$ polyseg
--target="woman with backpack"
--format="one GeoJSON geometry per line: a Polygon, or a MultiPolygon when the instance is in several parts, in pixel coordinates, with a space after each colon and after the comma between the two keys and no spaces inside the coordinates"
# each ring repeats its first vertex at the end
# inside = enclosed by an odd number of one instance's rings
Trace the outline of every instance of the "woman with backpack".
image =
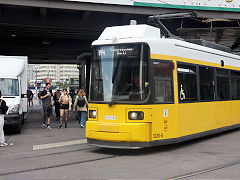
{"type": "Polygon", "coordinates": [[[62,123],[64,117],[65,119],[65,128],[67,128],[68,115],[70,110],[71,110],[72,100],[70,96],[68,94],[66,89],[63,90],[63,95],[61,96],[59,100],[60,108],[60,126],[57,128],[62,128],[62,123]]]}
{"type": "Polygon", "coordinates": [[[75,108],[77,105],[77,110],[79,118],[78,117],[79,121],[80,127],[83,128],[85,127],[85,125],[87,118],[87,110],[88,102],[86,96],[86,95],[83,89],[80,89],[77,96],[76,97],[74,103],[73,111],[75,112],[75,108]]]}
{"type": "Polygon", "coordinates": [[[8,106],[7,106],[5,101],[2,99],[1,98],[2,94],[1,93],[1,89],[0,92],[0,147],[3,147],[9,145],[5,142],[4,131],[3,129],[4,125],[4,116],[6,113],[8,109],[8,106]]]}

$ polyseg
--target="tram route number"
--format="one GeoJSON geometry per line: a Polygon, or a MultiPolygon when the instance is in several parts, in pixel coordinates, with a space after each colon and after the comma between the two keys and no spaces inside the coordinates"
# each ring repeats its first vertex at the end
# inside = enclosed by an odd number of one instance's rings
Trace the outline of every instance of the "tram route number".
{"type": "Polygon", "coordinates": [[[116,120],[116,116],[106,115],[105,118],[105,120],[116,120]]]}
{"type": "Polygon", "coordinates": [[[163,133],[157,133],[152,135],[154,136],[152,137],[156,138],[160,138],[161,137],[162,138],[163,137],[163,133]]]}

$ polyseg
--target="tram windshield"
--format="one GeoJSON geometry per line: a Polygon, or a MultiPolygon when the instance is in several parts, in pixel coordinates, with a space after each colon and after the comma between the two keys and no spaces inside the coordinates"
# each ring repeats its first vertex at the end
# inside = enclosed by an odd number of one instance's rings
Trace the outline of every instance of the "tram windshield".
{"type": "Polygon", "coordinates": [[[123,44],[121,45],[97,46],[93,48],[93,59],[91,72],[90,93],[90,101],[103,102],[111,103],[118,102],[126,103],[129,102],[138,102],[140,103],[146,100],[149,90],[148,65],[147,59],[148,57],[148,46],[141,44],[123,44]]]}

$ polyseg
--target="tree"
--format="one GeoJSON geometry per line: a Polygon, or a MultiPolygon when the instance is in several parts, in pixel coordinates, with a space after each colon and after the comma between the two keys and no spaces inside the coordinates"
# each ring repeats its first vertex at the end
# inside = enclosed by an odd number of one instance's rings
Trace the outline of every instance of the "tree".
{"type": "Polygon", "coordinates": [[[59,81],[57,81],[56,84],[57,87],[61,89],[66,89],[68,85],[68,83],[66,81],[63,83],[59,81]]]}

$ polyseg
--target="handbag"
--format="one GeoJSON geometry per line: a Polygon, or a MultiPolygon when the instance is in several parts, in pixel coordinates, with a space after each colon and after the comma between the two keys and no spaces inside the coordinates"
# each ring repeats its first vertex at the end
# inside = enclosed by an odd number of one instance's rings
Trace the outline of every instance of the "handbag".
{"type": "Polygon", "coordinates": [[[1,112],[0,113],[5,115],[8,109],[8,106],[7,106],[5,101],[1,99],[0,102],[0,106],[1,112]]]}

